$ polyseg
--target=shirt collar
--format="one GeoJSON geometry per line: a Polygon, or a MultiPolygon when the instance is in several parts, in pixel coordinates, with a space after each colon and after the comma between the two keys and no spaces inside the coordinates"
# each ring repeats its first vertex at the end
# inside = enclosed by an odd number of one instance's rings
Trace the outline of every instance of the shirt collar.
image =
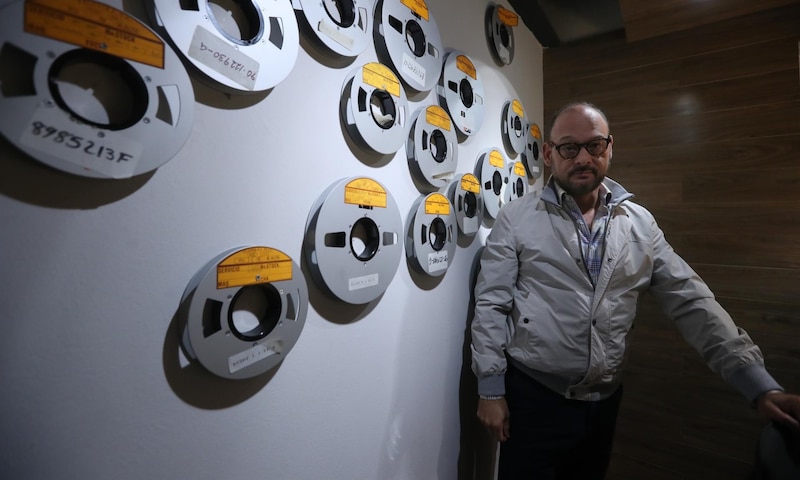
{"type": "MultiPolygon", "coordinates": [[[[598,203],[604,206],[608,206],[612,198],[612,194],[606,186],[601,182],[600,187],[598,194],[598,203]]],[[[553,187],[555,190],[556,196],[559,202],[559,205],[563,206],[564,196],[570,196],[557,182],[552,182],[553,187]]]]}

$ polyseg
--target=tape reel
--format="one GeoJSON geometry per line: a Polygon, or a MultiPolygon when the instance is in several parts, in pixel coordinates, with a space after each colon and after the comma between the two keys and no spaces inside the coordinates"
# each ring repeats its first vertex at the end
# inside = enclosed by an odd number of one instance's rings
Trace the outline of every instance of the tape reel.
{"type": "Polygon", "coordinates": [[[345,123],[346,129],[358,143],[379,153],[388,154],[395,153],[405,141],[407,124],[408,101],[400,82],[391,70],[383,64],[372,62],[359,67],[349,74],[344,83],[342,94],[342,119],[345,123]]]}
{"type": "Polygon", "coordinates": [[[519,22],[519,17],[513,12],[499,5],[494,5],[489,7],[487,14],[487,31],[490,49],[495,56],[502,64],[507,65],[513,61],[515,46],[513,31],[513,27],[517,26],[519,22]]]}
{"type": "Polygon", "coordinates": [[[472,236],[476,234],[480,228],[483,211],[483,197],[481,193],[481,184],[477,177],[470,173],[457,176],[448,187],[448,196],[455,210],[456,220],[458,226],[461,233],[467,236],[472,236]]]}
{"type": "Polygon", "coordinates": [[[527,126],[527,122],[524,109],[521,102],[516,98],[505,103],[503,107],[503,113],[502,130],[503,138],[507,148],[517,154],[523,153],[525,148],[528,131],[527,126]]]}
{"type": "Polygon", "coordinates": [[[339,55],[346,57],[355,57],[366,50],[369,45],[372,21],[373,4],[372,0],[292,0],[296,9],[301,10],[306,20],[316,37],[326,48],[339,55]]]}
{"type": "Polygon", "coordinates": [[[523,196],[529,192],[529,186],[527,180],[525,167],[521,161],[517,161],[510,165],[509,168],[508,182],[503,193],[503,204],[508,203],[523,196]]]}
{"type": "Polygon", "coordinates": [[[531,123],[528,131],[524,153],[521,154],[521,159],[525,168],[527,177],[532,180],[536,180],[542,176],[544,167],[541,152],[542,135],[539,126],[535,123],[531,123]]]}
{"type": "Polygon", "coordinates": [[[228,379],[244,379],[265,373],[280,363],[294,346],[304,326],[308,305],[307,286],[301,270],[291,258],[279,250],[261,246],[233,248],[219,255],[198,271],[187,287],[181,301],[182,313],[180,317],[181,340],[186,352],[214,374],[228,379]]]}
{"type": "Polygon", "coordinates": [[[438,106],[433,105],[417,110],[413,117],[406,145],[406,151],[412,173],[424,184],[435,190],[446,186],[454,176],[457,166],[457,137],[450,118],[446,111],[438,106]]]}
{"type": "Polygon", "coordinates": [[[506,166],[506,160],[502,153],[497,149],[493,149],[480,155],[476,165],[476,175],[480,181],[481,193],[483,200],[484,212],[492,218],[495,218],[504,202],[503,201],[505,190],[508,183],[508,170],[506,166]]]}
{"type": "Polygon", "coordinates": [[[376,26],[377,32],[383,39],[383,47],[402,80],[412,89],[423,92],[431,90],[436,84],[442,69],[443,55],[442,43],[438,27],[423,0],[380,0],[376,8],[380,13],[381,23],[376,26]]]}
{"type": "Polygon", "coordinates": [[[482,78],[474,64],[468,56],[458,51],[454,51],[447,54],[437,90],[439,102],[448,112],[459,131],[466,135],[472,135],[480,129],[484,118],[485,106],[484,100],[485,96],[482,78]]]}
{"type": "Polygon", "coordinates": [[[293,8],[288,0],[231,0],[224,2],[205,0],[182,1],[168,0],[148,0],[153,23],[159,25],[188,62],[192,64],[211,85],[227,93],[249,93],[265,91],[275,86],[287,77],[295,63],[299,48],[299,30],[293,8]],[[222,5],[231,6],[228,12],[222,5]]]}
{"type": "Polygon", "coordinates": [[[54,168],[77,175],[96,178],[127,178],[154,170],[168,161],[181,149],[191,132],[194,110],[194,95],[190,80],[177,55],[150,29],[130,15],[105,4],[85,1],[65,6],[60,2],[53,0],[45,2],[16,2],[3,7],[0,21],[0,100],[0,133],[19,149],[37,160],[54,168]],[[33,31],[47,32],[47,37],[25,32],[25,24],[33,31]],[[78,48],[76,44],[93,47],[78,48]]]}
{"type": "Polygon", "coordinates": [[[455,214],[449,200],[442,193],[431,193],[417,200],[412,208],[409,223],[406,239],[406,253],[408,258],[413,260],[412,265],[421,272],[431,276],[443,276],[452,261],[456,248],[457,235],[455,214]]]}
{"type": "Polygon", "coordinates": [[[380,183],[372,179],[363,177],[354,177],[341,180],[328,187],[316,201],[309,215],[306,227],[305,257],[317,284],[338,299],[351,304],[364,304],[374,300],[383,294],[397,270],[402,249],[400,237],[402,233],[402,222],[398,208],[393,198],[380,183]]]}

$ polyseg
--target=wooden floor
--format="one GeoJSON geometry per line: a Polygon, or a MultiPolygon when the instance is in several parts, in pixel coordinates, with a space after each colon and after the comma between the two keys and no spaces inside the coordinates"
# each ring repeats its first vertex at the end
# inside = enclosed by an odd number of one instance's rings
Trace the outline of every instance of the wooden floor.
{"type": "MultiPolygon", "coordinates": [[[[585,100],[599,105],[608,115],[615,141],[610,175],[636,195],[635,200],[652,210],[673,247],[698,271],[739,324],[762,347],[769,370],[788,389],[800,393],[800,65],[800,3],[633,42],[616,34],[584,45],[544,50],[544,94],[546,115],[568,101],[585,100]]],[[[739,394],[710,372],[649,297],[645,299],[638,316],[609,480],[659,480],[663,479],[746,480],[751,474],[755,444],[764,422],[739,394]]]]}

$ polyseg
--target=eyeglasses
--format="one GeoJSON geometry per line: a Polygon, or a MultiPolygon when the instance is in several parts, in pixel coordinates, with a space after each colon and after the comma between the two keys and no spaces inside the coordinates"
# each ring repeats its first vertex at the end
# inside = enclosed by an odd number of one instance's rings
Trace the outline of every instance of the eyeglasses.
{"type": "Polygon", "coordinates": [[[580,152],[581,148],[585,148],[590,155],[596,156],[604,153],[607,149],[611,141],[611,137],[610,135],[606,138],[598,138],[585,143],[578,143],[570,142],[557,145],[550,142],[562,158],[567,159],[575,158],[580,152]]]}

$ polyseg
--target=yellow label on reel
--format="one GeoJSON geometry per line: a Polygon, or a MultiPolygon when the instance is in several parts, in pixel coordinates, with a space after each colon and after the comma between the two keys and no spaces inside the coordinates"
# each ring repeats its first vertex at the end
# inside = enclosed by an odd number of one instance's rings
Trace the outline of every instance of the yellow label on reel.
{"type": "Polygon", "coordinates": [[[425,203],[425,213],[431,215],[450,215],[450,204],[448,199],[443,195],[439,193],[433,193],[426,198],[425,203]]]}
{"type": "Polygon", "coordinates": [[[503,24],[514,27],[518,25],[519,21],[518,15],[511,11],[507,9],[502,7],[498,7],[498,17],[503,24]]]}
{"type": "Polygon", "coordinates": [[[533,123],[530,128],[530,134],[534,137],[540,140],[541,140],[542,136],[539,126],[537,124],[533,123]]]}
{"type": "Polygon", "coordinates": [[[251,247],[234,252],[217,265],[217,289],[229,288],[289,280],[292,280],[292,260],[284,253],[274,249],[265,247],[251,247]]]}
{"type": "Polygon", "coordinates": [[[428,8],[424,0],[401,0],[401,4],[402,4],[409,8],[414,13],[426,21],[429,21],[429,13],[428,8]]]}
{"type": "Polygon", "coordinates": [[[512,102],[511,106],[513,111],[520,117],[524,117],[524,110],[520,101],[516,99],[515,98],[512,102]]]}
{"type": "Polygon", "coordinates": [[[515,162],[513,169],[514,173],[519,176],[524,176],[526,175],[526,171],[524,165],[520,162],[515,162]]]}
{"type": "Polygon", "coordinates": [[[476,80],[477,80],[477,73],[476,68],[473,63],[469,58],[464,55],[458,55],[456,58],[456,63],[457,69],[461,71],[476,80]]]}
{"type": "Polygon", "coordinates": [[[480,194],[480,183],[476,176],[468,173],[463,175],[461,179],[460,185],[462,190],[476,194],[480,194]]]}
{"type": "Polygon", "coordinates": [[[124,12],[107,5],[90,0],[75,0],[68,2],[61,0],[25,0],[25,11],[24,30],[29,33],[98,51],[159,68],[164,68],[165,47],[163,41],[138,20],[124,12]]]}
{"type": "Polygon", "coordinates": [[[400,97],[400,90],[401,86],[399,81],[393,72],[386,66],[380,63],[372,62],[366,64],[362,69],[362,78],[364,83],[387,92],[396,97],[400,97]]]}
{"type": "Polygon", "coordinates": [[[489,155],[489,164],[497,168],[505,168],[505,162],[503,157],[501,153],[497,150],[492,150],[489,155]]]}
{"type": "Polygon", "coordinates": [[[426,122],[443,130],[450,131],[451,129],[451,121],[449,116],[445,110],[441,107],[436,105],[432,105],[426,108],[426,122]]]}
{"type": "Polygon", "coordinates": [[[344,187],[344,203],[363,206],[386,208],[387,204],[387,192],[379,183],[372,179],[360,177],[351,181],[344,187]]]}

